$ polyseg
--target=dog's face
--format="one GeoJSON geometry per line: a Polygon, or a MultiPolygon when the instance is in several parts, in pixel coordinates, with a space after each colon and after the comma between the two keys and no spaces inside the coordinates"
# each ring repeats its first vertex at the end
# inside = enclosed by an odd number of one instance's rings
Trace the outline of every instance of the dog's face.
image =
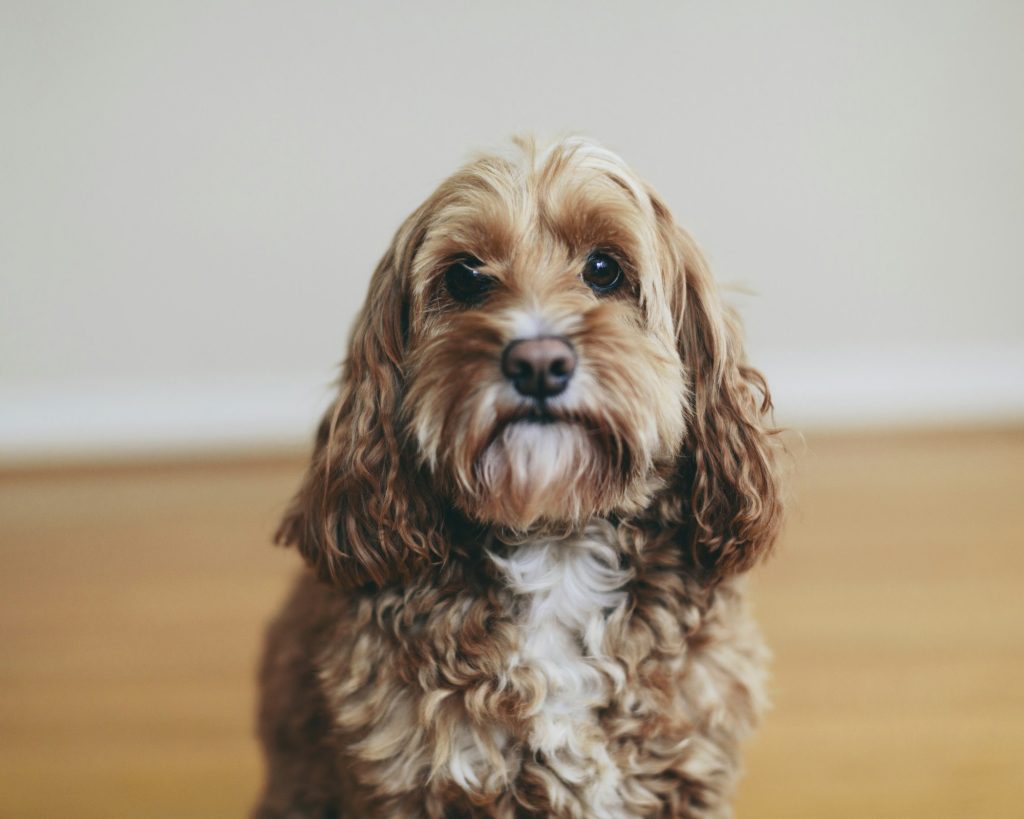
{"type": "Polygon", "coordinates": [[[419,456],[444,494],[470,517],[524,531],[538,523],[579,524],[596,515],[633,513],[643,508],[657,482],[658,468],[674,460],[683,437],[686,385],[668,295],[655,211],[643,186],[611,153],[585,144],[563,145],[550,154],[472,164],[446,182],[420,212],[418,243],[411,260],[403,418],[419,456]]]}
{"type": "Polygon", "coordinates": [[[452,515],[519,533],[572,529],[595,517],[612,518],[638,530],[672,532],[696,564],[717,573],[744,568],[773,541],[780,518],[774,458],[762,417],[771,406],[762,376],[744,364],[738,325],[721,305],[700,253],[654,193],[611,152],[581,140],[566,140],[542,152],[523,142],[515,159],[488,155],[459,170],[405,221],[374,274],[367,300],[354,329],[337,401],[321,423],[312,464],[279,532],[278,541],[296,544],[323,577],[338,583],[381,585],[414,576],[426,563],[447,564],[452,553],[452,515]]]}

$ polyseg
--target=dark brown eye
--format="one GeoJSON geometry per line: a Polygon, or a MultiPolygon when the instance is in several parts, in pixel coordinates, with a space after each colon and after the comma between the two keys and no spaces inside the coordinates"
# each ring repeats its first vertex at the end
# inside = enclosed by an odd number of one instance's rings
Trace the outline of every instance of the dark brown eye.
{"type": "Polygon", "coordinates": [[[617,261],[605,252],[595,251],[587,259],[583,272],[583,279],[596,294],[601,295],[612,292],[621,284],[622,278],[621,268],[617,261]]]}
{"type": "Polygon", "coordinates": [[[445,284],[448,291],[455,300],[465,304],[470,304],[479,301],[494,285],[494,278],[482,273],[477,269],[483,264],[477,259],[470,257],[455,261],[445,272],[445,284]]]}

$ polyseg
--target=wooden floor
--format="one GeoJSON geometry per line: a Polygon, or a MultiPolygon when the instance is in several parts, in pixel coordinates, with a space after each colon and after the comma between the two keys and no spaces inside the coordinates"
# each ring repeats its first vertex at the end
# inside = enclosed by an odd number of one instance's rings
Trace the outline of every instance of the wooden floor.
{"type": "MultiPolygon", "coordinates": [[[[754,574],[754,605],[775,652],[772,711],[748,748],[747,767],[737,806],[740,819],[1024,817],[1024,430],[980,432],[812,437],[796,447],[795,502],[787,535],[773,560],[754,574]]],[[[0,817],[167,817],[195,819],[243,815],[257,790],[262,771],[252,734],[253,674],[263,623],[281,600],[298,558],[268,545],[268,537],[301,469],[295,458],[243,462],[0,473],[0,817]]]]}

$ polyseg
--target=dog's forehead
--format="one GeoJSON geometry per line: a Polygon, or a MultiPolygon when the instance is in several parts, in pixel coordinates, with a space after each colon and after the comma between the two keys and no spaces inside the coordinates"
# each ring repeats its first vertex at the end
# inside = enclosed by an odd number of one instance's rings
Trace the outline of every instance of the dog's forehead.
{"type": "Polygon", "coordinates": [[[583,140],[564,140],[541,152],[525,148],[517,158],[485,155],[461,169],[444,182],[428,208],[431,214],[423,249],[438,254],[471,253],[489,262],[512,261],[521,256],[534,256],[545,251],[545,245],[561,246],[572,255],[606,245],[634,252],[636,244],[651,239],[649,228],[654,218],[652,202],[643,184],[616,154],[583,140]]]}
{"type": "Polygon", "coordinates": [[[651,203],[643,184],[621,157],[604,147],[582,138],[570,138],[554,144],[537,156],[533,163],[535,173],[543,179],[554,180],[570,186],[575,182],[585,182],[591,184],[611,184],[617,186],[642,210],[649,212],[651,203]]]}

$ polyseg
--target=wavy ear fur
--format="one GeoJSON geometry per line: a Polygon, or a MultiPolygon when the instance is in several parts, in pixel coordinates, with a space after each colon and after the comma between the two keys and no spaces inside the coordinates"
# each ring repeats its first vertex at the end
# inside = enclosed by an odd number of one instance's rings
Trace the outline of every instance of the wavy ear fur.
{"type": "Polygon", "coordinates": [[[740,322],[731,310],[722,305],[705,259],[691,237],[676,225],[666,207],[655,198],[654,203],[665,253],[665,265],[681,357],[689,380],[687,431],[675,474],[666,497],[659,506],[663,525],[681,527],[685,547],[695,567],[713,580],[744,571],[770,550],[782,525],[781,475],[777,431],[770,425],[771,397],[764,376],[745,362],[740,322]]]}
{"type": "Polygon", "coordinates": [[[375,270],[366,302],[355,324],[340,381],[339,395],[318,426],[313,456],[300,488],[286,512],[275,537],[277,544],[295,545],[324,581],[343,586],[384,585],[409,578],[427,562],[444,562],[447,556],[443,516],[415,459],[407,450],[399,420],[403,390],[407,287],[406,275],[416,244],[414,214],[399,231],[392,246],[375,270]]]}

